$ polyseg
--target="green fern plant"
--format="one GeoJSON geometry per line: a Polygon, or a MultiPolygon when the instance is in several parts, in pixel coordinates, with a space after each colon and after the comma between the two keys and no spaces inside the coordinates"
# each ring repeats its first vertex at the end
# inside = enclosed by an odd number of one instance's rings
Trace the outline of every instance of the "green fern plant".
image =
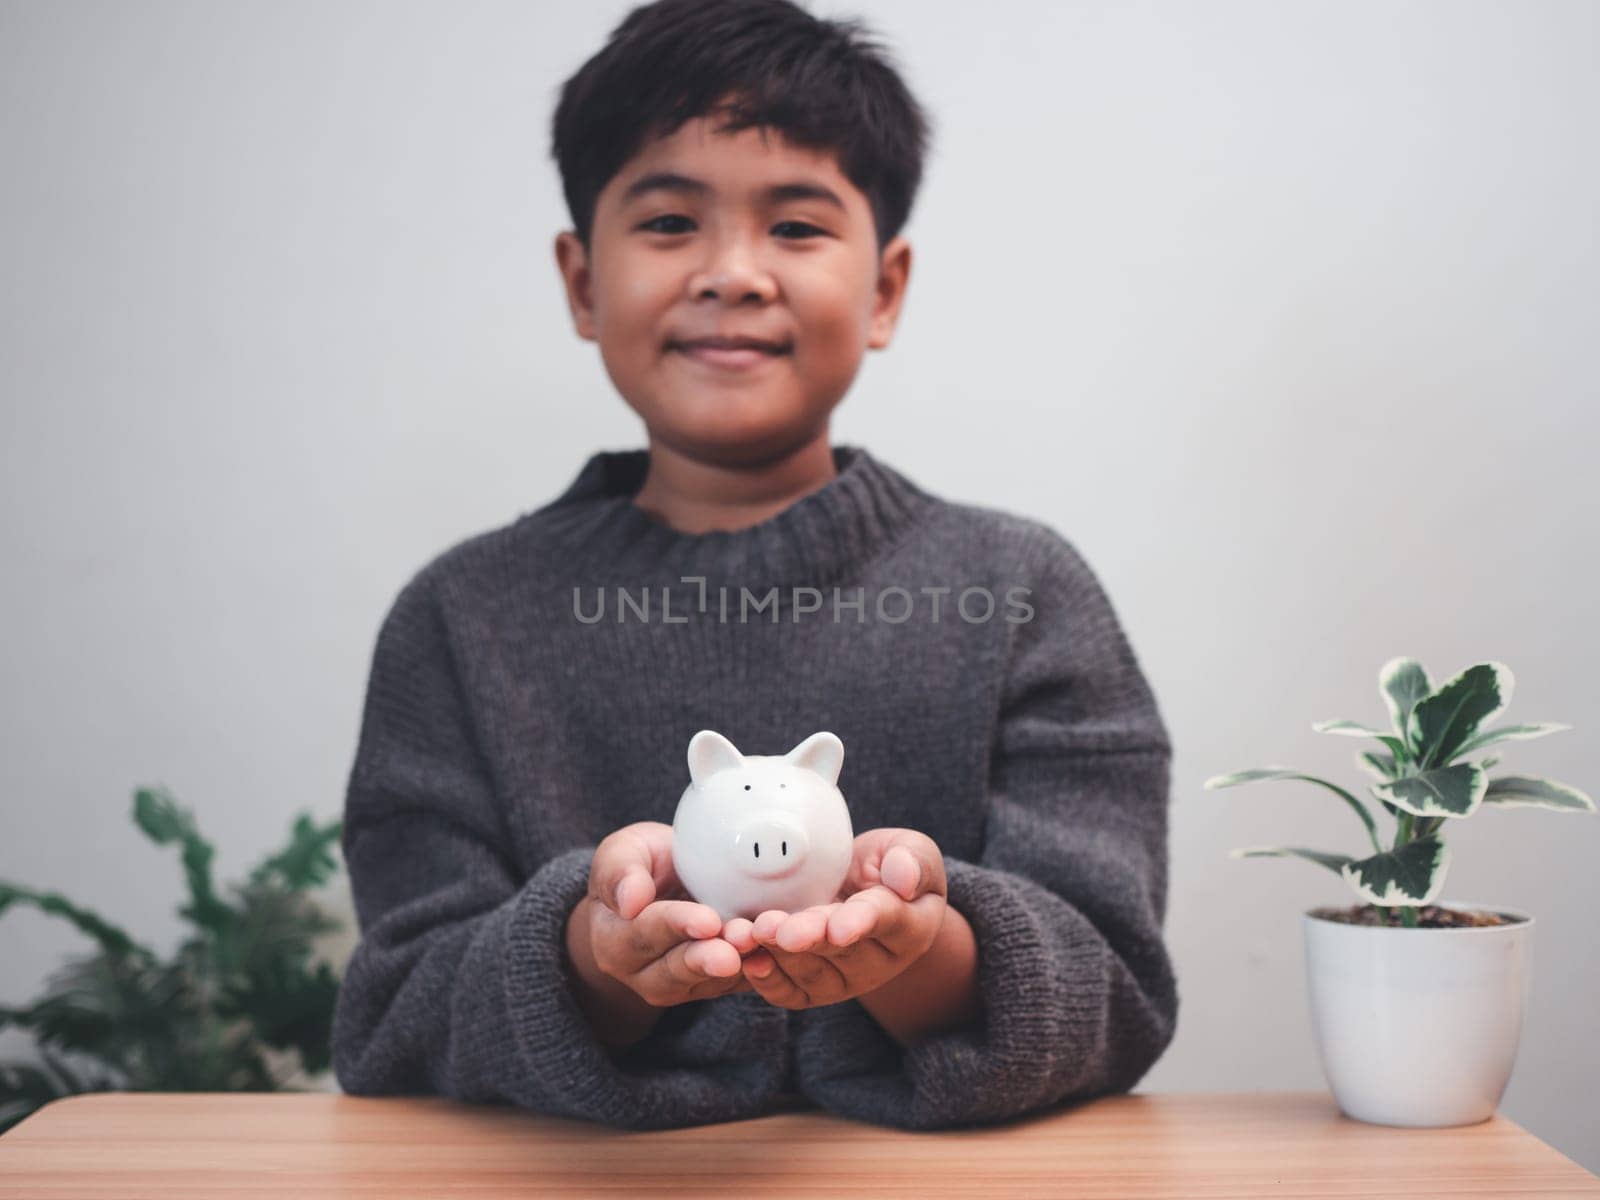
{"type": "Polygon", "coordinates": [[[1450,860],[1442,831],[1446,821],[1470,818],[1483,805],[1540,807],[1563,812],[1597,811],[1592,798],[1577,789],[1542,777],[1506,776],[1490,779],[1487,773],[1500,759],[1491,755],[1477,761],[1456,761],[1485,747],[1509,739],[1524,740],[1571,728],[1555,723],[1509,725],[1489,731],[1482,728],[1508,706],[1514,681],[1510,669],[1500,662],[1476,663],[1433,690],[1421,665],[1412,658],[1394,658],[1380,668],[1380,690],[1390,711],[1392,731],[1371,728],[1351,720],[1322,721],[1311,726],[1316,732],[1376,738],[1387,751],[1359,751],[1357,764],[1380,781],[1368,788],[1398,825],[1388,849],[1381,842],[1372,812],[1358,797],[1330,782],[1287,767],[1269,766],[1209,778],[1203,786],[1210,790],[1263,780],[1296,779],[1318,784],[1342,798],[1361,820],[1375,852],[1360,858],[1297,847],[1244,847],[1230,852],[1232,857],[1297,856],[1336,872],[1369,904],[1399,909],[1403,926],[1416,928],[1418,906],[1432,902],[1442,887],[1450,860]]]}
{"type": "Polygon", "coordinates": [[[25,1008],[0,1007],[0,1030],[11,1026],[31,1033],[42,1063],[0,1063],[0,1133],[42,1105],[60,1096],[93,1091],[264,1091],[281,1089],[299,1068],[312,1075],[329,1065],[331,1021],[339,980],[326,963],[310,964],[313,938],[342,928],[306,892],[334,875],[340,823],[318,825],[306,814],[296,818],[287,847],[267,857],[225,898],[214,886],[211,870],[214,847],[199,834],[191,814],[162,789],[137,789],[132,817],[155,844],[178,846],[189,899],[179,913],[194,929],[167,961],[102,917],[57,893],[41,892],[0,880],[0,915],[13,906],[27,906],[67,920],[96,944],[96,953],[70,961],[47,980],[43,995],[25,1008]]]}

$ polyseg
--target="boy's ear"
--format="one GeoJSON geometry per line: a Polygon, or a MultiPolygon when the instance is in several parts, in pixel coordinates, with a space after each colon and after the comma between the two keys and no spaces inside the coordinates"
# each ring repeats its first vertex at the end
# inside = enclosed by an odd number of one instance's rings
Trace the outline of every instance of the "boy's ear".
{"type": "Polygon", "coordinates": [[[575,329],[580,338],[591,341],[596,340],[593,311],[592,274],[587,254],[574,231],[562,231],[556,236],[555,251],[558,268],[561,275],[575,329]]]}
{"type": "Polygon", "coordinates": [[[830,732],[820,731],[810,736],[784,756],[787,762],[813,771],[835,786],[841,770],[844,750],[840,739],[830,732]]]}
{"type": "Polygon", "coordinates": [[[694,783],[701,784],[720,771],[741,766],[745,760],[737,748],[724,736],[712,730],[701,730],[694,735],[689,743],[687,756],[691,777],[694,783]]]}

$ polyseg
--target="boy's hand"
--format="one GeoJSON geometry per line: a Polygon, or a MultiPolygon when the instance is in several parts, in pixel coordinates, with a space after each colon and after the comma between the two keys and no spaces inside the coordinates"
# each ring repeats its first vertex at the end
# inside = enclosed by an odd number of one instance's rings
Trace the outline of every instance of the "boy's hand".
{"type": "Polygon", "coordinates": [[[740,953],[718,936],[722,922],[714,908],[691,900],[673,869],[671,826],[658,822],[638,822],[614,831],[599,844],[591,861],[589,893],[569,918],[569,946],[574,947],[573,961],[583,979],[598,991],[621,984],[649,1005],[659,1008],[751,989],[741,973],[740,953]]]}
{"type": "Polygon", "coordinates": [[[737,917],[724,925],[721,936],[743,955],[743,974],[757,992],[774,1005],[794,1009],[822,1006],[861,996],[884,985],[924,954],[932,946],[945,916],[947,885],[942,853],[932,839],[917,830],[882,827],[862,834],[854,840],[851,868],[835,902],[792,913],[769,909],[753,921],[737,917]]]}

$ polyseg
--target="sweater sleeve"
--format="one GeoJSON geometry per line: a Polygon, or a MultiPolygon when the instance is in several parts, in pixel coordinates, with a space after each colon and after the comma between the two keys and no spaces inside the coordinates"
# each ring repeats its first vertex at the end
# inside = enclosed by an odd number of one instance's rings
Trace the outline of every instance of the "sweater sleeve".
{"type": "Polygon", "coordinates": [[[784,1014],[747,992],[667,1008],[648,1037],[615,1055],[597,1040],[576,1000],[565,942],[566,919],[586,891],[594,845],[563,849],[528,873],[517,871],[502,809],[466,704],[444,617],[425,570],[402,590],[379,632],[360,737],[347,795],[342,840],[361,934],[337,995],[332,1060],[339,1085],[352,1094],[437,1094],[465,1101],[507,1101],[536,1112],[643,1130],[757,1116],[779,1087],[785,1062],[784,1014]]]}
{"type": "Polygon", "coordinates": [[[795,1058],[801,1087],[818,1104],[841,1115],[914,1129],[990,1123],[1062,1102],[1130,1090],[1159,1057],[1173,1037],[1178,1004],[1173,968],[1162,935],[1166,897],[1170,741],[1153,696],[1101,585],[1070,544],[1045,526],[1037,526],[1032,620],[1015,623],[989,752],[983,847],[975,863],[945,854],[949,904],[968,918],[975,934],[982,1013],[975,1026],[931,1035],[902,1049],[855,1000],[801,1012],[795,1058]]]}

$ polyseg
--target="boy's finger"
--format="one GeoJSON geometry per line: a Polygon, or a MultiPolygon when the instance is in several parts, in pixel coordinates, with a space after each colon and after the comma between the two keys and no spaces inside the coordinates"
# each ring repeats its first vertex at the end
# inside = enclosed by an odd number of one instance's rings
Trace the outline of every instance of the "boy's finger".
{"type": "Polygon", "coordinates": [[[709,991],[720,991],[741,971],[742,961],[737,951],[719,938],[679,944],[638,972],[635,987],[642,995],[661,997],[671,1003],[684,996],[696,997],[709,991]]]}
{"type": "Polygon", "coordinates": [[[809,999],[795,984],[777,963],[770,951],[763,949],[745,959],[742,975],[751,982],[752,989],[770,1004],[785,1008],[802,1008],[808,1005],[809,999]]]}
{"type": "Polygon", "coordinates": [[[638,822],[614,831],[601,841],[595,852],[590,871],[590,894],[603,906],[624,919],[631,919],[666,891],[675,876],[672,855],[672,827],[659,822],[638,822]]]}
{"type": "Polygon", "coordinates": [[[908,902],[926,894],[947,895],[947,879],[942,852],[932,838],[917,830],[900,827],[885,827],[866,831],[855,839],[851,868],[847,877],[846,890],[852,894],[882,883],[908,902]]]}
{"type": "Polygon", "coordinates": [[[925,894],[947,895],[947,882],[942,853],[932,839],[919,831],[908,829],[895,829],[880,847],[879,880],[902,899],[910,902],[925,894]]]}
{"type": "Polygon", "coordinates": [[[754,924],[750,919],[741,917],[731,919],[723,925],[721,937],[736,947],[742,955],[748,955],[759,945],[753,936],[754,924]]]}
{"type": "MultiPolygon", "coordinates": [[[[624,870],[614,888],[610,889],[611,900],[607,903],[612,910],[625,919],[636,915],[656,899],[653,882],[649,875],[634,866],[624,870]]],[[[604,892],[601,899],[604,903],[604,892]]]]}
{"type": "Polygon", "coordinates": [[[923,877],[922,867],[913,851],[903,844],[895,843],[885,853],[881,863],[880,874],[883,882],[903,899],[909,901],[916,896],[923,877]]]}
{"type": "Polygon", "coordinates": [[[830,917],[836,906],[830,904],[811,907],[789,915],[775,930],[771,940],[780,949],[793,953],[808,951],[824,938],[830,917]]]}
{"type": "Polygon", "coordinates": [[[687,900],[655,901],[642,910],[634,922],[640,945],[651,957],[659,957],[680,943],[716,938],[722,927],[721,917],[707,905],[687,900]]]}
{"type": "Polygon", "coordinates": [[[604,906],[595,907],[597,957],[600,953],[613,970],[631,973],[662,956],[679,944],[715,938],[722,924],[714,909],[692,901],[665,900],[651,902],[632,920],[621,918],[604,906]]]}
{"type": "Polygon", "coordinates": [[[769,909],[759,914],[753,923],[752,936],[759,942],[768,941],[775,935],[776,931],[789,915],[785,910],[769,909]]]}
{"type": "Polygon", "coordinates": [[[683,980],[690,983],[706,978],[728,979],[739,973],[742,966],[742,958],[726,943],[717,938],[703,941],[682,943],[663,957],[668,961],[677,960],[684,969],[683,980]]]}
{"type": "Polygon", "coordinates": [[[869,900],[852,898],[838,905],[829,920],[826,932],[826,940],[835,947],[849,946],[876,932],[879,924],[879,906],[869,900]]]}
{"type": "Polygon", "coordinates": [[[913,936],[919,927],[918,922],[935,907],[946,904],[945,898],[925,893],[909,903],[887,886],[879,885],[858,893],[840,907],[860,906],[869,908],[874,911],[869,935],[889,948],[901,939],[913,936]]]}
{"type": "MultiPolygon", "coordinates": [[[[827,955],[808,952],[790,953],[779,948],[768,948],[762,952],[772,956],[774,966],[767,976],[753,976],[756,987],[769,1002],[788,1008],[804,1008],[813,1006],[813,998],[838,985],[843,972],[827,955]]],[[[746,974],[751,974],[747,959],[746,974]]]]}

